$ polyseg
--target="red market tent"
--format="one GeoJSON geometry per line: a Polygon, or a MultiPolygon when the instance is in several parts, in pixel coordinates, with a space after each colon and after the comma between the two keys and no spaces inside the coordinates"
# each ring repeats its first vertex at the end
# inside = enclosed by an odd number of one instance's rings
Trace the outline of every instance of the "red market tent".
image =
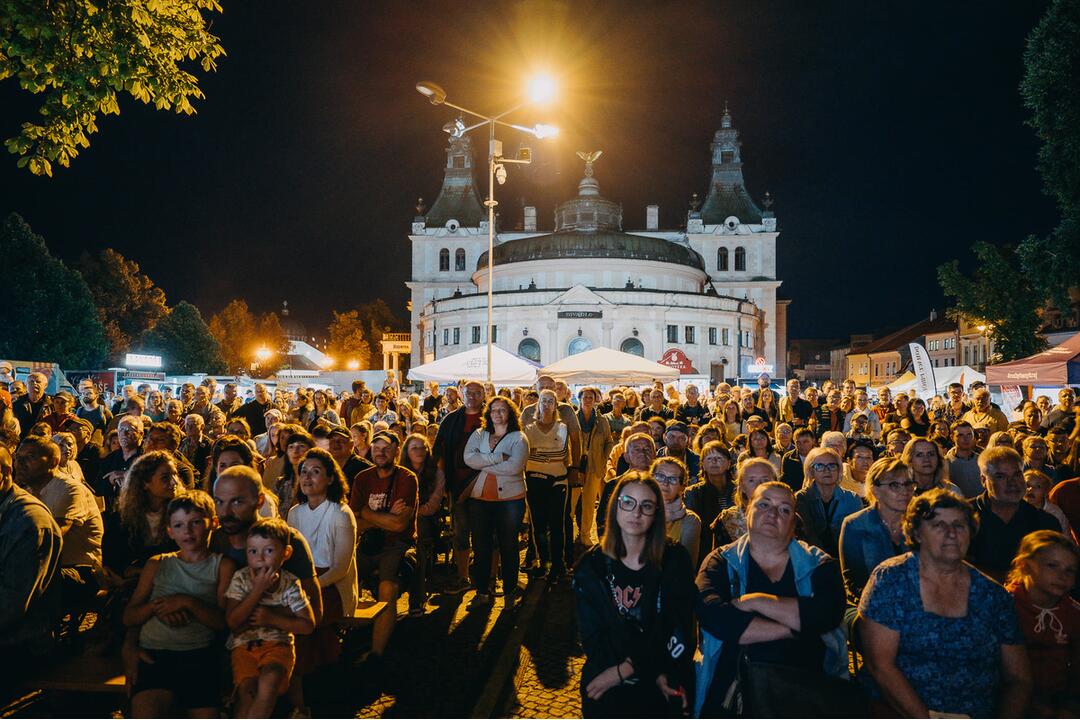
{"type": "Polygon", "coordinates": [[[1001,385],[1063,386],[1067,384],[1080,384],[1080,333],[1077,333],[1062,343],[1043,352],[1018,360],[986,366],[986,380],[988,384],[1001,385]]]}

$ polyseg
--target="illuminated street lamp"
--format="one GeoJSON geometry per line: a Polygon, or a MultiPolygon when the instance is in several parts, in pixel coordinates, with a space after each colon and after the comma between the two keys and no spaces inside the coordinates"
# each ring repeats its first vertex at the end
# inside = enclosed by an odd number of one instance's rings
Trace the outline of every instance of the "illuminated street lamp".
{"type": "Polygon", "coordinates": [[[274,352],[265,346],[261,346],[256,350],[255,354],[260,363],[266,362],[268,360],[273,356],[274,352]]]}
{"type": "Polygon", "coordinates": [[[527,164],[531,162],[531,150],[521,147],[516,158],[512,159],[503,157],[502,142],[495,139],[495,125],[506,126],[540,139],[556,137],[559,129],[550,125],[536,124],[532,128],[506,122],[501,119],[528,104],[543,104],[551,101],[557,93],[557,83],[550,75],[536,74],[527,82],[525,101],[497,115],[487,116],[447,101],[447,94],[441,86],[428,80],[416,83],[416,89],[434,105],[446,105],[481,120],[467,127],[460,119],[448,126],[448,131],[455,137],[460,137],[472,130],[484,126],[488,126],[488,159],[489,193],[485,205],[488,209],[488,260],[487,274],[488,290],[487,313],[487,381],[492,382],[493,279],[494,209],[498,204],[494,198],[495,182],[502,184],[506,181],[505,164],[527,164]]]}
{"type": "Polygon", "coordinates": [[[331,356],[327,355],[323,357],[323,358],[320,364],[323,369],[328,369],[334,365],[335,359],[331,356]]]}
{"type": "Polygon", "coordinates": [[[350,359],[347,363],[347,369],[351,371],[355,371],[359,369],[360,365],[358,360],[354,359],[350,359]]]}

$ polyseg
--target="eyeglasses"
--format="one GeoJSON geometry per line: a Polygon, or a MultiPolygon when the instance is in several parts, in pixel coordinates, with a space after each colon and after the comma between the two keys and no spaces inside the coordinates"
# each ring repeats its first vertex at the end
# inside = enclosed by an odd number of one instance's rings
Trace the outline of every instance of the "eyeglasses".
{"type": "Polygon", "coordinates": [[[660,485],[676,485],[682,482],[681,476],[675,476],[658,473],[654,474],[654,478],[660,485]]]}
{"type": "Polygon", "coordinates": [[[827,470],[833,472],[837,471],[840,465],[834,462],[828,463],[814,463],[811,465],[811,469],[816,472],[822,472],[827,470]]]}
{"type": "Polygon", "coordinates": [[[655,502],[649,500],[639,501],[635,498],[627,495],[621,495],[618,499],[618,508],[623,511],[628,513],[633,512],[637,507],[640,511],[640,514],[647,516],[652,516],[656,513],[657,506],[655,502]]]}
{"type": "Polygon", "coordinates": [[[905,490],[913,490],[917,485],[916,481],[910,480],[905,482],[900,482],[896,481],[885,483],[878,482],[873,484],[877,487],[884,487],[889,489],[894,492],[901,492],[905,490]]]}

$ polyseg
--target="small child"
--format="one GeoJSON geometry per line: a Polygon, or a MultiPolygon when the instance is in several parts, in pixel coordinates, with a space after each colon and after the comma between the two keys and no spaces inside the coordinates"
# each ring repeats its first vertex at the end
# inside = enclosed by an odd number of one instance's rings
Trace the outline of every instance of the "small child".
{"type": "Polygon", "coordinates": [[[246,547],[247,567],[236,572],[225,593],[227,623],[232,632],[226,645],[231,651],[233,675],[238,694],[236,717],[270,718],[277,698],[288,690],[295,661],[294,634],[310,634],[315,626],[312,608],[296,576],[281,567],[292,554],[289,525],[279,518],[262,518],[253,525],[248,534],[246,547]]]}
{"type": "Polygon", "coordinates": [[[236,566],[231,560],[209,550],[210,533],[217,523],[214,501],[207,493],[195,490],[173,497],[166,509],[166,533],[179,546],[177,551],[152,557],[141,572],[137,586],[123,614],[123,621],[127,627],[138,627],[139,662],[134,677],[128,679],[132,689],[132,716],[138,718],[171,717],[180,709],[197,717],[217,717],[221,698],[219,648],[214,641],[216,632],[225,629],[224,596],[236,566]]]}
{"type": "Polygon", "coordinates": [[[1033,717],[1076,717],[1080,712],[1080,605],[1068,595],[1076,583],[1080,551],[1065,534],[1047,530],[1040,530],[1024,536],[1008,577],[1007,586],[1014,598],[1019,621],[1025,636],[1034,684],[1030,709],[1033,717]]]}

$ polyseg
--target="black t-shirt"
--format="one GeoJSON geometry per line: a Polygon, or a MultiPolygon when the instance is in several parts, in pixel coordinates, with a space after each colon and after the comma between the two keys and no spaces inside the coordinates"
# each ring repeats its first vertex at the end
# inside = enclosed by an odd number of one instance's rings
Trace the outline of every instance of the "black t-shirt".
{"type": "Polygon", "coordinates": [[[357,474],[373,466],[371,462],[353,453],[352,453],[342,467],[343,473],[351,488],[357,474]]]}
{"type": "Polygon", "coordinates": [[[104,433],[107,426],[112,417],[112,413],[107,409],[100,405],[92,409],[87,409],[81,406],[76,409],[76,416],[91,423],[95,431],[104,433]]]}
{"type": "Polygon", "coordinates": [[[813,406],[806,400],[800,397],[795,400],[791,407],[793,417],[803,421],[802,427],[807,425],[814,411],[813,406]]]}
{"type": "Polygon", "coordinates": [[[625,618],[629,618],[640,624],[644,618],[644,610],[648,603],[649,586],[655,583],[655,572],[651,572],[647,565],[637,570],[632,570],[621,562],[609,561],[610,569],[609,587],[618,612],[625,618]]]}
{"type": "Polygon", "coordinates": [[[238,408],[232,412],[231,416],[244,419],[248,423],[253,437],[267,432],[265,420],[265,413],[274,406],[272,402],[260,403],[253,399],[238,408]]]}

